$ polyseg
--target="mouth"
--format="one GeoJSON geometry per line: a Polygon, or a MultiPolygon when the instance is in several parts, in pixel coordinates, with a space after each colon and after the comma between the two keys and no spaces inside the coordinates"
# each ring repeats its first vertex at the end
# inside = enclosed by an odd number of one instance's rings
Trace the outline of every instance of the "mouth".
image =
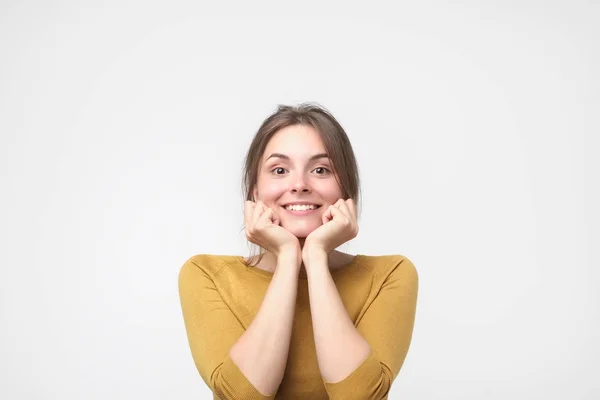
{"type": "Polygon", "coordinates": [[[288,204],[281,207],[285,210],[285,211],[293,215],[302,216],[311,214],[317,211],[322,205],[316,204],[288,204]]]}

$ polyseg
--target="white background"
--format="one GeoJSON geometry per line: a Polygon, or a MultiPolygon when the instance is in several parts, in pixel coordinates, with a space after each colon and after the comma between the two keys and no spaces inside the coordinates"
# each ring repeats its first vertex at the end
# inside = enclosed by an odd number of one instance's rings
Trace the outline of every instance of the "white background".
{"type": "Polygon", "coordinates": [[[210,399],[211,394],[194,367],[186,338],[176,285],[180,266],[195,253],[248,255],[242,228],[241,168],[243,156],[261,122],[280,104],[315,101],[330,109],[347,131],[357,155],[363,181],[364,204],[358,237],[340,250],[363,254],[403,254],[412,260],[420,274],[420,292],[413,341],[403,369],[392,387],[390,399],[600,399],[599,215],[600,5],[592,1],[516,2],[413,2],[403,5],[330,2],[241,2],[207,6],[200,2],[92,1],[2,1],[0,8],[0,235],[1,261],[0,399],[210,399]]]}

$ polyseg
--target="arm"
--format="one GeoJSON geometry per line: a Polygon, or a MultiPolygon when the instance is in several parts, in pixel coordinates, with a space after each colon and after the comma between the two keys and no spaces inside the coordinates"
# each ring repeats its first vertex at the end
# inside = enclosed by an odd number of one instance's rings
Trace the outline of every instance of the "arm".
{"type": "Polygon", "coordinates": [[[297,295],[298,275],[300,267],[298,257],[284,253],[278,258],[276,270],[259,310],[254,319],[246,331],[232,347],[229,353],[230,357],[256,387],[263,393],[268,393],[274,396],[283,378],[288,357],[297,295]]]}
{"type": "Polygon", "coordinates": [[[330,399],[386,399],[392,383],[398,374],[406,356],[411,341],[415,315],[418,286],[418,276],[413,264],[407,258],[402,258],[383,284],[380,291],[368,306],[366,312],[358,319],[356,328],[349,317],[329,272],[326,256],[316,256],[311,259],[311,264],[307,271],[313,328],[319,367],[330,399]]]}
{"type": "Polygon", "coordinates": [[[284,253],[278,260],[277,268],[260,308],[246,331],[221,297],[211,279],[201,266],[188,261],[182,268],[179,277],[179,289],[184,320],[192,355],[200,375],[213,392],[222,399],[273,399],[283,377],[287,360],[295,307],[299,264],[294,257],[284,253]]]}

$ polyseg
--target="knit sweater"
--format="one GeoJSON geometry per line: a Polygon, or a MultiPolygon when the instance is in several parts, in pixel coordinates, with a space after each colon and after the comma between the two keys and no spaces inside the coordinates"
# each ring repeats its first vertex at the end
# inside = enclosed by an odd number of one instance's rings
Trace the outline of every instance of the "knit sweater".
{"type": "Polygon", "coordinates": [[[276,393],[267,397],[257,390],[228,355],[229,350],[251,323],[259,308],[274,274],[246,264],[241,256],[199,254],[188,259],[180,269],[178,284],[184,323],[192,356],[200,376],[214,394],[213,399],[249,399],[268,400],[273,399],[350,400],[387,399],[389,391],[404,362],[411,341],[415,317],[418,287],[418,274],[412,262],[406,257],[399,255],[374,256],[356,255],[353,261],[330,272],[345,307],[357,330],[372,348],[368,357],[348,376],[338,383],[325,382],[320,373],[313,334],[307,276],[303,269],[299,274],[296,307],[288,357],[283,379],[276,393]]]}

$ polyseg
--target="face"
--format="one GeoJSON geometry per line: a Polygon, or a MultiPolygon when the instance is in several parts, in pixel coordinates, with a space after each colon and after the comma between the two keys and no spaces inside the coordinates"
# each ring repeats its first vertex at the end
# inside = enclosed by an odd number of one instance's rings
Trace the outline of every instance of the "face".
{"type": "Polygon", "coordinates": [[[280,225],[295,235],[299,238],[305,238],[314,230],[322,225],[322,216],[329,206],[335,204],[342,196],[342,192],[335,178],[331,162],[327,156],[325,148],[318,132],[312,127],[301,125],[294,125],[282,129],[275,133],[268,143],[260,163],[257,184],[253,193],[254,199],[263,201],[280,219],[280,225]],[[316,206],[316,209],[290,208],[289,205],[295,203],[308,203],[316,206]]]}

